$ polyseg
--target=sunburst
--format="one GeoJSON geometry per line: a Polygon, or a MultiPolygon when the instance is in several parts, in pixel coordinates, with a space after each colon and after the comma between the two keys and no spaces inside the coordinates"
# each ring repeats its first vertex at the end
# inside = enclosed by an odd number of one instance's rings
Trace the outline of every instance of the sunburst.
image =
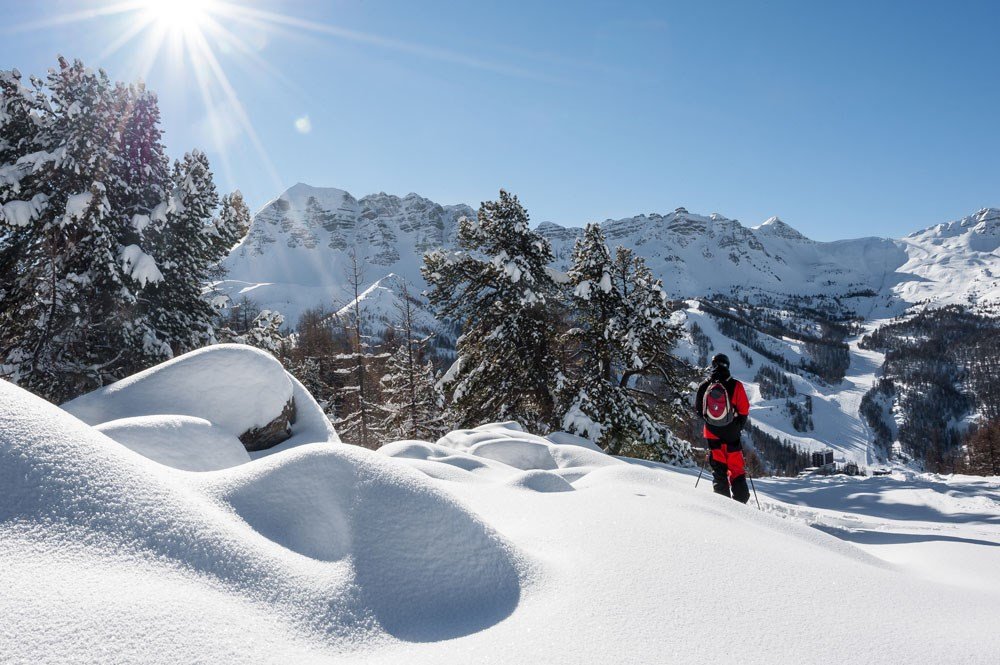
{"type": "Polygon", "coordinates": [[[128,78],[145,80],[156,66],[165,65],[181,77],[194,79],[212,129],[212,138],[226,174],[232,181],[229,155],[223,137],[232,134],[231,128],[222,127],[214,109],[224,107],[257,153],[263,166],[280,187],[281,181],[226,70],[220,53],[236,53],[241,56],[232,60],[252,69],[258,79],[267,84],[278,83],[298,92],[297,87],[260,53],[260,49],[242,37],[247,33],[285,35],[291,30],[298,34],[307,33],[322,37],[512,76],[546,80],[537,71],[525,70],[484,60],[455,51],[408,42],[288,15],[266,9],[267,0],[258,0],[253,5],[226,0],[91,0],[88,8],[9,28],[16,31],[45,29],[56,25],[85,24],[116,19],[117,36],[107,42],[96,57],[98,65],[117,54],[127,53],[128,78]]]}

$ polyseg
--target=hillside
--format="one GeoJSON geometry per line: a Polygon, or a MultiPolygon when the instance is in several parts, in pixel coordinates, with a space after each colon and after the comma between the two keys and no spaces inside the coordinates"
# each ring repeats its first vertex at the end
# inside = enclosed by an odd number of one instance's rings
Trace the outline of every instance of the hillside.
{"type": "Polygon", "coordinates": [[[308,394],[267,355],[246,347],[222,346],[195,352],[84,397],[60,409],[6,382],[0,382],[0,512],[0,653],[14,662],[117,661],[168,662],[540,662],[701,663],[710,654],[745,663],[993,663],[1000,644],[994,624],[1000,593],[990,561],[999,543],[1000,494],[996,480],[903,476],[811,482],[774,480],[758,483],[763,510],[720,498],[703,481],[696,490],[693,471],[610,457],[577,438],[558,433],[542,439],[507,423],[453,432],[435,442],[401,441],[375,452],[339,444],[308,394]],[[182,445],[188,465],[215,455],[228,438],[271,419],[290,395],[299,413],[289,443],[267,456],[230,462],[204,472],[181,470],[164,455],[159,462],[119,441],[106,419],[131,419],[164,449],[182,445]],[[199,418],[215,437],[164,434],[162,419],[199,418]],[[718,640],[721,616],[730,639],[718,640]],[[192,391],[211,397],[192,401],[192,391]]]}

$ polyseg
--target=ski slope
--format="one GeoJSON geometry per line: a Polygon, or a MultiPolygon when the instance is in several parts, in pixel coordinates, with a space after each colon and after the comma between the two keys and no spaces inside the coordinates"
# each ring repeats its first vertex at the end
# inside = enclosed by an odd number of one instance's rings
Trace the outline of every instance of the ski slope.
{"type": "Polygon", "coordinates": [[[101,662],[504,663],[703,663],[708,658],[753,663],[995,663],[1000,644],[994,621],[1000,606],[1000,574],[986,565],[1000,544],[1000,479],[944,481],[912,476],[805,486],[804,481],[759,480],[762,511],[713,495],[706,482],[694,489],[694,471],[609,457],[588,442],[565,434],[537,437],[508,422],[453,432],[436,442],[400,441],[373,452],[343,444],[315,417],[316,405],[292,383],[300,417],[292,426],[292,439],[268,454],[209,471],[182,470],[175,455],[156,455],[110,437],[105,419],[132,419],[128,440],[139,440],[146,425],[156,446],[182,448],[189,467],[202,455],[218,463],[218,441],[191,428],[162,428],[166,416],[199,418],[224,434],[267,419],[273,402],[288,394],[289,376],[253,349],[231,346],[186,355],[66,405],[80,417],[0,381],[0,631],[0,651],[5,662],[101,662]],[[203,384],[204,371],[224,355],[228,369],[210,386],[203,384]],[[248,374],[271,377],[248,388],[248,374]]]}
{"type": "MultiPolygon", "coordinates": [[[[761,366],[777,367],[773,362],[751,349],[734,341],[720,332],[713,318],[701,309],[698,301],[689,301],[684,314],[687,327],[697,323],[711,341],[713,353],[724,353],[730,358],[732,374],[744,383],[751,405],[750,418],[752,423],[767,433],[807,450],[833,449],[838,461],[853,461],[862,467],[873,465],[877,460],[871,444],[872,436],[859,411],[861,399],[877,379],[884,360],[884,354],[859,348],[857,343],[866,333],[879,325],[880,321],[872,321],[861,334],[848,340],[850,349],[850,364],[842,381],[832,384],[790,372],[784,373],[792,379],[798,394],[812,396],[814,429],[806,432],[797,432],[792,425],[790,416],[784,408],[785,398],[764,399],[754,378],[761,366]],[[737,345],[754,360],[750,367],[733,347],[737,345]]],[[[768,337],[793,365],[803,357],[797,353],[797,345],[787,340],[779,343],[768,337]]],[[[698,354],[688,343],[679,349],[681,355],[693,363],[698,354]]]]}

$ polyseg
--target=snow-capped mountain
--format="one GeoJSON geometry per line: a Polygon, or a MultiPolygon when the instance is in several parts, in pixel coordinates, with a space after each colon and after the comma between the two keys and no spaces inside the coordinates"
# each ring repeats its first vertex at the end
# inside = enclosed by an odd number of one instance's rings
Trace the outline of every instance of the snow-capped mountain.
{"type": "Polygon", "coordinates": [[[224,293],[237,297],[246,295],[265,307],[282,312],[293,326],[305,309],[317,306],[338,309],[354,298],[347,293],[345,271],[351,264],[350,256],[353,251],[362,265],[366,287],[393,272],[417,287],[412,290],[418,294],[423,288],[419,270],[422,255],[430,249],[453,245],[459,218],[475,214],[473,209],[465,205],[443,206],[414,194],[399,197],[381,193],[357,199],[340,189],[312,187],[301,183],[290,188],[255,215],[248,235],[224,263],[228,271],[227,279],[219,286],[224,293]]]}
{"type": "MultiPolygon", "coordinates": [[[[962,220],[932,227],[901,239],[865,238],[825,242],[812,241],[775,216],[753,228],[718,214],[701,215],[679,208],[670,213],[645,215],[602,222],[609,244],[629,247],[645,258],[671,295],[684,298],[737,293],[743,296],[830,296],[862,298],[857,304],[858,314],[897,313],[918,302],[931,301],[941,304],[991,303],[1000,299],[1000,209],[985,209],[962,220]]],[[[364,268],[366,286],[392,273],[411,284],[417,294],[425,287],[419,271],[425,251],[453,247],[459,218],[476,213],[469,205],[440,205],[412,193],[402,197],[381,193],[356,199],[344,190],[313,187],[297,183],[255,214],[249,234],[224,263],[229,275],[219,288],[231,296],[247,295],[265,307],[281,311],[292,324],[305,308],[321,305],[337,309],[347,303],[345,270],[354,251],[364,268]]],[[[552,244],[558,269],[568,267],[574,243],[583,229],[544,222],[537,228],[552,244]]]]}

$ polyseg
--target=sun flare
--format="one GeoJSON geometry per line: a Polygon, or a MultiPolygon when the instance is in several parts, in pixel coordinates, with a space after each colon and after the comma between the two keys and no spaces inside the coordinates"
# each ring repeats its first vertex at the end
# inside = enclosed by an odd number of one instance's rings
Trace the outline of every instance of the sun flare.
{"type": "Polygon", "coordinates": [[[142,0],[141,9],[147,19],[156,26],[172,32],[184,32],[200,30],[204,27],[210,18],[215,3],[210,0],[142,0]]]}

